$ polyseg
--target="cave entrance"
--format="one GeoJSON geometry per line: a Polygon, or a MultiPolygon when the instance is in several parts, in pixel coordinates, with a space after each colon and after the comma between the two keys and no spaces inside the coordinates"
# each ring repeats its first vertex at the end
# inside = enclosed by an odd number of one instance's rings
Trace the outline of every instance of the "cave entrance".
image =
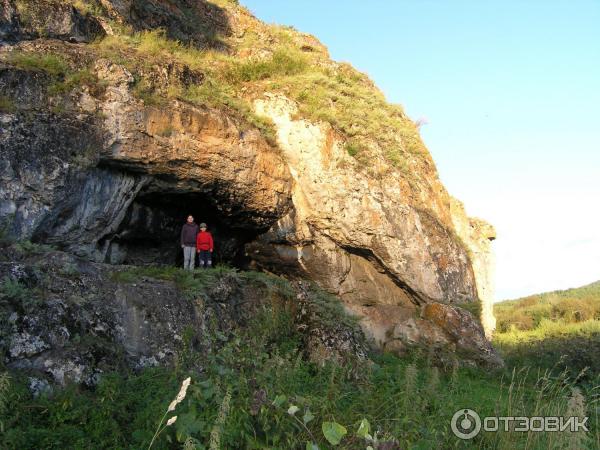
{"type": "Polygon", "coordinates": [[[206,222],[214,240],[213,264],[226,264],[245,269],[249,261],[245,255],[244,246],[266,230],[253,229],[243,224],[239,227],[232,218],[225,215],[216,207],[214,199],[209,193],[172,193],[141,191],[131,205],[116,234],[111,237],[106,258],[111,263],[138,265],[164,265],[183,266],[183,254],[180,244],[180,236],[181,228],[190,214],[194,217],[196,223],[206,222]]]}

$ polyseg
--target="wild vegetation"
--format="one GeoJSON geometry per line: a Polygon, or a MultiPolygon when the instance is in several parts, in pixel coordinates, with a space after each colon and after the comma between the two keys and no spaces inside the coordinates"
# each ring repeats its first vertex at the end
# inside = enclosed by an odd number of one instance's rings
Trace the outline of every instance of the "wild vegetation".
{"type": "Polygon", "coordinates": [[[494,311],[497,319],[498,327],[494,340],[496,345],[512,364],[523,364],[535,360],[537,365],[548,368],[558,363],[559,367],[577,371],[588,367],[589,376],[583,378],[592,379],[600,373],[600,295],[600,281],[579,288],[545,293],[495,304],[494,311]]]}
{"type": "Polygon", "coordinates": [[[600,281],[579,288],[555,291],[502,302],[496,304],[494,310],[500,332],[505,332],[513,328],[520,330],[534,330],[539,328],[543,321],[559,322],[566,324],[579,323],[591,320],[600,320],[600,281]]]}
{"type": "MultiPolygon", "coordinates": [[[[261,122],[253,115],[251,105],[252,95],[245,96],[240,93],[283,92],[298,102],[300,115],[315,121],[326,121],[348,138],[347,149],[352,156],[366,156],[375,152],[383,152],[385,157],[399,168],[407,158],[425,157],[427,153],[420,139],[416,126],[408,119],[399,106],[388,104],[383,95],[366,76],[347,64],[326,63],[322,54],[302,52],[292,38],[294,31],[281,27],[271,26],[270,31],[277,41],[272,50],[267,56],[245,58],[211,49],[199,49],[168,39],[163,31],[157,30],[133,33],[126,30],[119,34],[105,38],[97,44],[99,50],[106,56],[117,58],[128,50],[133,50],[146,65],[163,58],[176,61],[202,71],[206,74],[206,82],[189,88],[173,87],[166,96],[219,107],[225,106],[235,109],[270,137],[269,125],[261,122]]],[[[238,46],[249,45],[242,42],[238,46]]]]}
{"type": "MultiPolygon", "coordinates": [[[[473,448],[505,449],[596,448],[600,442],[598,406],[598,373],[538,368],[536,360],[495,373],[465,367],[437,368],[432,363],[432,356],[425,348],[402,358],[372,352],[369,360],[343,365],[333,362],[322,364],[309,361],[303,352],[302,333],[293,326],[291,309],[282,305],[293,305],[293,289],[285,279],[257,272],[240,272],[224,266],[192,273],[173,268],[148,267],[114,271],[113,278],[118,283],[132,283],[146,277],[172,281],[191,299],[206,296],[206,290],[226,276],[232,276],[278,298],[291,299],[285,303],[268,301],[246,325],[226,335],[218,332],[207,335],[213,352],[199,353],[190,344],[191,333],[184,336],[184,345],[173,368],[148,368],[138,372],[105,373],[96,389],[72,385],[32,398],[25,373],[4,371],[0,379],[0,447],[9,449],[66,448],[147,448],[153,439],[152,448],[220,449],[231,448],[320,449],[473,448]],[[463,408],[473,409],[481,415],[548,416],[588,416],[589,433],[553,433],[483,432],[471,441],[458,440],[449,428],[452,415],[463,408]],[[190,383],[181,396],[181,382],[190,376],[190,383]]],[[[352,321],[334,298],[314,288],[310,300],[322,304],[322,321],[352,321]]],[[[34,296],[16,282],[3,281],[0,298],[19,296],[25,299],[34,296]]]]}
{"type": "MultiPolygon", "coordinates": [[[[100,3],[92,0],[86,1],[56,0],[71,4],[83,14],[89,13],[104,17],[111,26],[113,34],[97,41],[93,46],[98,55],[110,58],[129,67],[136,79],[135,93],[150,105],[162,105],[166,100],[176,98],[194,103],[229,109],[240,115],[249,125],[256,126],[270,141],[274,142],[273,125],[266,119],[254,114],[251,101],[264,92],[282,92],[298,102],[300,115],[314,121],[327,121],[347,140],[346,149],[351,156],[365,159],[379,154],[392,165],[408,174],[411,164],[424,160],[430,163],[430,157],[421,140],[416,126],[405,114],[400,106],[390,104],[368,77],[348,64],[332,62],[319,42],[289,27],[263,24],[257,21],[242,7],[232,1],[214,2],[226,11],[239,11],[254,23],[239,36],[213,35],[223,46],[200,46],[192,42],[182,42],[169,37],[165,29],[137,31],[126,25],[112,21],[100,3]],[[165,61],[178,62],[203,73],[205,77],[201,83],[186,87],[173,82],[167,92],[158,92],[145,76],[148,69],[165,61]]],[[[21,61],[22,65],[39,66],[55,74],[64,68],[53,56],[45,58],[33,55],[34,62],[21,61]]],[[[192,10],[175,2],[181,9],[185,24],[201,29],[192,10]]],[[[23,17],[28,18],[32,7],[39,7],[29,0],[19,0],[18,7],[23,17]]]]}
{"type": "MultiPolygon", "coordinates": [[[[170,281],[186,294],[185,301],[207,296],[207,290],[226,276],[237,276],[241,283],[259,286],[267,301],[272,293],[289,300],[285,305],[269,301],[246,325],[226,335],[217,331],[207,335],[212,351],[200,353],[191,346],[189,332],[173,367],[103,373],[96,388],[71,385],[32,397],[27,372],[8,370],[0,359],[0,447],[9,449],[68,448],[149,448],[226,449],[234,448],[315,449],[335,448],[390,449],[470,448],[499,449],[600,448],[598,340],[597,308],[559,298],[535,309],[535,303],[498,310],[499,330],[496,341],[507,361],[507,369],[495,373],[467,367],[436,368],[428,348],[400,357],[372,352],[367,362],[358,360],[348,364],[311,362],[304,352],[302,332],[293,326],[293,289],[287,280],[255,272],[238,272],[226,266],[191,274],[178,269],[146,267],[114,272],[112,281],[129,284],[145,276],[170,281]],[[456,411],[470,407],[482,416],[589,416],[590,433],[527,433],[513,432],[481,433],[471,441],[457,440],[450,428],[450,419],[456,411]],[[189,387],[182,391],[181,382],[189,378],[189,387]]],[[[346,64],[332,63],[318,46],[305,45],[301,34],[287,27],[269,26],[244,33],[241,37],[217,36],[227,44],[227,50],[185,43],[169,38],[165,30],[137,31],[109,20],[114,33],[88,46],[95,56],[108,58],[129,68],[135,77],[134,93],[146,103],[160,107],[172,99],[232,110],[250,126],[258,127],[267,139],[274,140],[273,125],[253,112],[250,102],[264,91],[282,92],[298,102],[300,116],[328,122],[347,139],[347,153],[358,158],[380,155],[404,172],[416,160],[429,160],[416,128],[399,106],[389,105],[367,77],[346,64]],[[153,85],[148,73],[164,60],[183,64],[204,74],[203,82],[187,86],[173,81],[164,93],[153,85]],[[260,52],[252,51],[258,42],[269,42],[260,52]]],[[[50,94],[61,94],[82,86],[101,86],[89,66],[79,67],[57,54],[15,51],[8,57],[11,64],[24,70],[43,71],[51,78],[50,94]]],[[[310,294],[322,320],[357,325],[330,295],[315,289],[310,294]]],[[[21,303],[43,301],[42,295],[8,278],[0,280],[0,307],[8,300],[21,303]]],[[[97,2],[69,1],[83,13],[105,14],[97,2]]],[[[14,245],[24,255],[48,250],[24,241],[14,245]]],[[[10,98],[0,97],[0,110],[15,108],[10,98]]],[[[20,0],[20,12],[26,16],[31,1],[20,0]]],[[[64,266],[61,276],[75,275],[76,267],[64,266]]],[[[238,2],[219,0],[217,4],[227,9],[238,2]]]]}

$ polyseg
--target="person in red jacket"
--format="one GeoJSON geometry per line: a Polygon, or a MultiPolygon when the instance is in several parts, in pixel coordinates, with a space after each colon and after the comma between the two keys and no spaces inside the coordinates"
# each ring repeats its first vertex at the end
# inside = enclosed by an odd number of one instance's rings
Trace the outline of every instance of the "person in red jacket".
{"type": "Polygon", "coordinates": [[[196,245],[197,251],[199,255],[199,266],[202,268],[210,268],[212,264],[213,240],[211,233],[207,231],[207,225],[204,223],[200,223],[200,231],[196,238],[196,245]]]}

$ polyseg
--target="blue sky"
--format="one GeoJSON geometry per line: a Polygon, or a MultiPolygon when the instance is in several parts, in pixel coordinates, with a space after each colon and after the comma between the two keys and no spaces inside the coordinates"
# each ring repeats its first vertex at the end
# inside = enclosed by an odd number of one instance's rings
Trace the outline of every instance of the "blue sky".
{"type": "Polygon", "coordinates": [[[497,258],[496,299],[512,298],[537,292],[574,287],[600,279],[600,0],[588,1],[454,1],[430,0],[392,1],[242,0],[243,4],[264,21],[289,25],[315,35],[329,48],[332,59],[351,62],[358,69],[369,74],[391,102],[400,103],[413,119],[426,118],[428,123],[421,128],[423,138],[435,160],[442,180],[450,192],[464,202],[469,214],[482,217],[495,225],[499,236],[494,243],[497,258]]]}

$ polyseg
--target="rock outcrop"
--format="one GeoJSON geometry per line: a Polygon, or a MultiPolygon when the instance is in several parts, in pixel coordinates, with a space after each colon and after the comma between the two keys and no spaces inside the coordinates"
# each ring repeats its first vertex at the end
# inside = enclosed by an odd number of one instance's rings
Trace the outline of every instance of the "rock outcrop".
{"type": "MultiPolygon", "coordinates": [[[[448,218],[451,213],[444,190],[434,178],[431,183],[438,184],[435,197],[424,200],[436,210],[426,211],[419,209],[403,179],[397,172],[385,170],[376,178],[360,170],[360,165],[343,149],[343,142],[329,125],[293,119],[296,109],[294,103],[282,96],[268,95],[255,102],[257,112],[271,118],[277,127],[278,139],[293,178],[292,199],[293,209],[257,240],[247,245],[248,253],[258,265],[279,272],[291,272],[313,280],[342,299],[348,310],[360,316],[366,333],[381,348],[401,352],[419,343],[434,348],[454,348],[468,360],[479,354],[483,363],[495,364],[499,361],[489,343],[483,338],[480,325],[474,322],[471,314],[453,306],[477,301],[477,286],[467,252],[455,235],[448,218]]],[[[478,274],[482,275],[483,267],[477,266],[478,274]]],[[[481,288],[488,301],[490,295],[481,288]]],[[[385,161],[374,161],[382,167],[385,161]]],[[[483,253],[477,263],[486,257],[483,253]]]]}
{"type": "Polygon", "coordinates": [[[451,198],[451,209],[454,226],[457,233],[467,247],[476,281],[477,293],[481,306],[480,318],[486,335],[490,339],[496,327],[496,320],[493,313],[495,260],[493,251],[490,244],[496,237],[496,232],[493,226],[481,219],[468,217],[463,204],[459,200],[451,198]]]}
{"type": "MultiPolygon", "coordinates": [[[[95,263],[62,252],[41,250],[25,252],[15,245],[8,247],[0,246],[0,346],[3,350],[3,365],[23,371],[39,382],[63,385],[72,382],[94,386],[103,373],[125,369],[138,370],[148,366],[173,365],[185,346],[204,355],[218,351],[222,343],[214,338],[218,334],[229,337],[243,329],[259,312],[278,307],[297,311],[293,324],[301,335],[305,336],[302,348],[307,358],[317,363],[335,359],[340,363],[365,359],[367,349],[364,337],[358,327],[338,322],[320,320],[311,299],[311,288],[300,283],[295,292],[293,286],[278,289],[276,276],[267,276],[257,281],[233,270],[213,274],[201,284],[202,292],[184,289],[172,281],[128,271],[129,267],[95,263]]],[[[198,361],[200,371],[205,361],[198,361]]]]}
{"type": "Polygon", "coordinates": [[[57,0],[40,0],[33,2],[13,2],[9,0],[3,0],[0,18],[0,40],[14,41],[22,39],[51,38],[63,39],[73,42],[90,42],[106,34],[101,22],[90,14],[83,14],[70,3],[57,0]]]}
{"type": "MultiPolygon", "coordinates": [[[[218,243],[216,260],[267,270],[296,280],[310,279],[342,300],[348,311],[361,317],[363,329],[375,347],[401,353],[414,346],[433,349],[444,360],[455,354],[467,362],[496,367],[501,364],[476,318],[460,306],[470,306],[490,297],[488,260],[489,248],[481,243],[483,234],[468,229],[466,214],[458,212],[440,181],[429,153],[410,156],[401,171],[383,153],[371,155],[367,169],[347,151],[347,136],[327,122],[300,117],[297,103],[282,93],[247,91],[255,112],[250,113],[237,106],[194,103],[171,93],[174,89],[207,88],[208,73],[178,61],[124,62],[134,56],[123,50],[114,57],[99,54],[97,46],[80,43],[73,29],[49,35],[58,38],[23,41],[22,31],[23,19],[8,9],[12,2],[4,0],[2,29],[5,37],[17,42],[0,50],[0,94],[4,100],[0,141],[0,216],[11,236],[50,244],[94,262],[119,264],[176,263],[179,256],[178,229],[187,213],[209,223],[218,243]],[[79,78],[69,75],[66,69],[31,68],[14,54],[58,54],[79,78]],[[248,115],[253,114],[274,124],[276,142],[264,135],[248,115]],[[144,96],[145,89],[163,99],[158,103],[144,96]]],[[[191,14],[200,21],[194,29],[184,9],[168,8],[161,2],[101,1],[107,17],[140,30],[167,29],[167,34],[186,42],[229,52],[257,20],[235,7],[229,11],[201,1],[191,14]]],[[[293,41],[300,51],[326,55],[316,40],[298,33],[293,41]]],[[[244,46],[237,55],[262,56],[244,46]]],[[[484,314],[483,325],[490,331],[492,319],[484,314]]],[[[55,20],[41,27],[56,30],[55,20]]],[[[103,21],[88,13],[85,19],[103,21]]],[[[489,302],[482,309],[490,313],[489,302]]]]}

